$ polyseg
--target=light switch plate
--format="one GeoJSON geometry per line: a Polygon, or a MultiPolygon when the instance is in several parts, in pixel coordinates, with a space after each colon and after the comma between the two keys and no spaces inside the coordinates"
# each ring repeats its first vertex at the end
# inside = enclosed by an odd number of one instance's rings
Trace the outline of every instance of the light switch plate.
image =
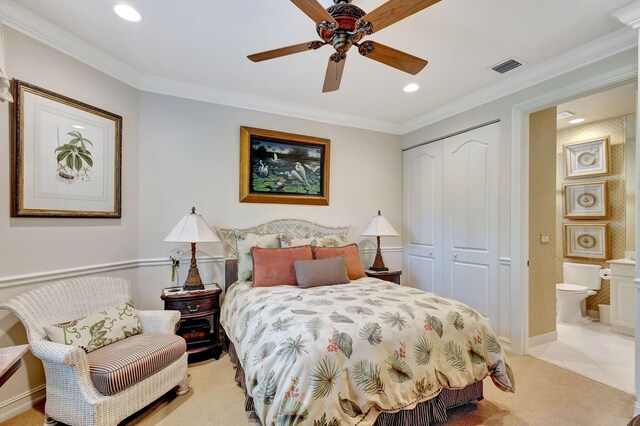
{"type": "Polygon", "coordinates": [[[540,243],[543,244],[549,244],[550,242],[550,236],[547,234],[540,234],[540,243]]]}

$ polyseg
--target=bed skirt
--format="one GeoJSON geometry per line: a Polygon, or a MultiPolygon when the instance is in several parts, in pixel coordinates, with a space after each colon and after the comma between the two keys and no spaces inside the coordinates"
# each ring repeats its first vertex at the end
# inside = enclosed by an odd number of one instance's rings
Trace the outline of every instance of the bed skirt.
{"type": "MultiPolygon", "coordinates": [[[[404,410],[394,413],[381,413],[374,424],[374,426],[405,426],[428,425],[435,422],[443,422],[447,421],[447,410],[454,407],[467,404],[474,401],[479,401],[483,399],[483,382],[479,381],[469,385],[462,389],[458,390],[453,390],[444,388],[436,397],[418,404],[413,410],[404,410]]],[[[228,348],[231,362],[235,365],[236,371],[235,376],[235,380],[242,389],[245,395],[245,411],[255,411],[253,398],[247,394],[245,376],[244,370],[239,362],[233,343],[229,342],[228,348]]]]}

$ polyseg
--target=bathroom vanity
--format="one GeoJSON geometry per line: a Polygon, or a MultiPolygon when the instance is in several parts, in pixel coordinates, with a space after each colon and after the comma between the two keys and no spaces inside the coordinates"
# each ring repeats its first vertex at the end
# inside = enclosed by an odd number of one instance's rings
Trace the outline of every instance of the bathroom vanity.
{"type": "Polygon", "coordinates": [[[610,310],[612,330],[627,335],[634,336],[635,332],[636,298],[636,292],[634,284],[636,261],[627,259],[609,261],[611,271],[610,292],[610,310]]]}

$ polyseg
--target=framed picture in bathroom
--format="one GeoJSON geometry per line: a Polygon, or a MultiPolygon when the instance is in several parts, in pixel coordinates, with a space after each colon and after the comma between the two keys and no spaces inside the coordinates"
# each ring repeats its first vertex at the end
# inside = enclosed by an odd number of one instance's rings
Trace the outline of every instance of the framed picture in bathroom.
{"type": "Polygon", "coordinates": [[[608,224],[604,223],[585,224],[563,223],[563,257],[568,258],[602,260],[609,259],[609,243],[608,224]]]}
{"type": "Polygon", "coordinates": [[[599,181],[597,182],[563,184],[563,206],[564,218],[573,219],[605,219],[609,217],[609,207],[608,186],[607,181],[599,181]]]}
{"type": "Polygon", "coordinates": [[[595,139],[568,143],[563,145],[565,173],[565,178],[572,179],[585,177],[604,176],[610,174],[610,141],[608,136],[595,139]]]}

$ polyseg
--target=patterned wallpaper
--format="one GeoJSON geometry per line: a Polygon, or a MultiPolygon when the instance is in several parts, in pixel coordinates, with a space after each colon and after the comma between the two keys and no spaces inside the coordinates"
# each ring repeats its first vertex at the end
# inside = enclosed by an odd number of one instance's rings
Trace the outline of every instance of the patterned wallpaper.
{"type": "MultiPolygon", "coordinates": [[[[625,174],[624,146],[625,140],[625,117],[618,117],[560,130],[557,134],[556,169],[556,231],[557,235],[555,271],[556,277],[556,282],[562,282],[562,264],[565,260],[570,262],[579,263],[597,264],[605,268],[609,266],[605,261],[572,259],[563,259],[562,223],[589,223],[604,222],[609,223],[610,260],[624,258],[626,238],[625,213],[625,174]],[[564,179],[564,159],[562,151],[563,144],[597,138],[610,135],[611,151],[611,175],[602,177],[575,179],[564,179]],[[610,215],[609,219],[599,220],[572,220],[563,218],[562,189],[563,183],[598,181],[607,180],[609,188],[609,207],[610,215]]],[[[602,280],[602,288],[595,295],[587,298],[587,310],[598,310],[598,304],[610,304],[610,289],[608,280],[602,280]]]]}
{"type": "Polygon", "coordinates": [[[626,190],[625,194],[626,208],[626,242],[625,246],[627,251],[636,251],[636,184],[637,180],[636,159],[636,147],[635,130],[636,126],[635,122],[636,118],[636,114],[630,114],[625,117],[626,121],[626,129],[627,138],[625,144],[624,154],[625,166],[625,182],[626,190]]]}
{"type": "Polygon", "coordinates": [[[529,336],[531,337],[553,332],[556,328],[556,305],[555,286],[557,282],[555,269],[556,257],[555,241],[561,236],[556,237],[556,179],[555,175],[557,124],[555,107],[530,114],[529,161],[529,336]],[[540,244],[540,234],[549,234],[550,244],[540,244]]]}

